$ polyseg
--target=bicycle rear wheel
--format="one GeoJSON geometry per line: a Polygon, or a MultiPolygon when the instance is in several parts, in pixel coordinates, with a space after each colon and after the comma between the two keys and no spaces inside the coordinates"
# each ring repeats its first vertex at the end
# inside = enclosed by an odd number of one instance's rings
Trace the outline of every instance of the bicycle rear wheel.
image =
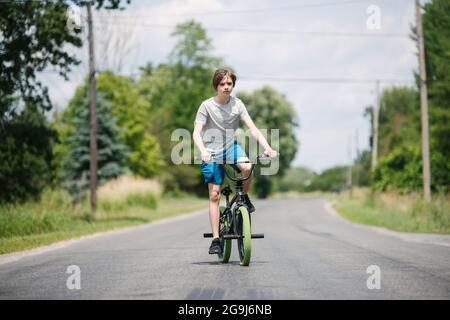
{"type": "Polygon", "coordinates": [[[218,254],[218,256],[219,262],[223,263],[227,263],[229,260],[231,253],[232,243],[231,239],[224,239],[223,236],[228,233],[230,226],[229,216],[225,212],[225,208],[224,206],[220,206],[219,231],[219,236],[223,250],[222,254],[218,254]]]}
{"type": "Polygon", "coordinates": [[[240,266],[247,266],[250,264],[251,254],[251,227],[249,214],[247,208],[242,206],[237,209],[238,210],[236,218],[236,233],[241,237],[237,239],[238,245],[238,249],[240,260],[240,266]]]}

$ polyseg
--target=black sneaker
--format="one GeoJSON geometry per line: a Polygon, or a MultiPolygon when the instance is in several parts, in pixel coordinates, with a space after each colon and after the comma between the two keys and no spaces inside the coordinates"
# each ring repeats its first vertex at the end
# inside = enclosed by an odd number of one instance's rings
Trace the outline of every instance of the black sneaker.
{"type": "Polygon", "coordinates": [[[255,208],[251,202],[248,196],[248,194],[245,194],[244,197],[245,203],[248,209],[249,213],[251,213],[255,211],[255,208]]]}
{"type": "Polygon", "coordinates": [[[212,241],[211,245],[209,249],[209,254],[222,254],[222,249],[219,238],[214,238],[212,241]]]}

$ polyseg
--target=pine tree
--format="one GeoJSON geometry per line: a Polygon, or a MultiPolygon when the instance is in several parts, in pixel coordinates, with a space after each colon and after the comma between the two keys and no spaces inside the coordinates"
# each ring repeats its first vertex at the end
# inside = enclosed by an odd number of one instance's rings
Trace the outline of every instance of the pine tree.
{"type": "MultiPolygon", "coordinates": [[[[63,184],[69,191],[75,201],[78,202],[89,188],[90,170],[90,148],[88,99],[86,97],[81,107],[76,109],[71,120],[72,124],[77,130],[71,132],[63,142],[67,147],[67,152],[62,161],[62,176],[63,184]]],[[[116,178],[124,173],[125,169],[125,163],[128,150],[126,146],[118,141],[119,130],[108,106],[100,94],[97,99],[97,136],[98,152],[97,156],[98,162],[98,184],[101,185],[111,179],[116,178]]]]}

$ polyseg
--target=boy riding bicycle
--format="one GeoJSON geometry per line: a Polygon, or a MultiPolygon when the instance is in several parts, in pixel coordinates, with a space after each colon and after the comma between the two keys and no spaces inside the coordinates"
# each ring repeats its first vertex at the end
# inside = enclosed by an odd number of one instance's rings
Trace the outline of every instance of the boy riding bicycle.
{"type": "MultiPolygon", "coordinates": [[[[234,133],[239,124],[239,120],[243,121],[257,141],[263,146],[265,155],[269,157],[275,157],[278,153],[271,148],[262,134],[256,126],[249,115],[243,102],[240,99],[230,96],[236,82],[236,76],[228,69],[216,69],[212,81],[213,86],[218,94],[202,102],[196,114],[193,138],[201,154],[202,164],[201,169],[204,183],[208,185],[209,195],[209,215],[213,236],[213,240],[209,249],[210,254],[222,253],[219,237],[219,214],[220,186],[223,182],[224,174],[223,169],[220,163],[230,163],[235,170],[246,175],[250,175],[251,163],[239,163],[239,161],[248,161],[246,153],[235,140],[234,133]]],[[[244,182],[243,189],[246,205],[250,213],[256,210],[249,198],[247,193],[251,185],[252,177],[244,182]]]]}

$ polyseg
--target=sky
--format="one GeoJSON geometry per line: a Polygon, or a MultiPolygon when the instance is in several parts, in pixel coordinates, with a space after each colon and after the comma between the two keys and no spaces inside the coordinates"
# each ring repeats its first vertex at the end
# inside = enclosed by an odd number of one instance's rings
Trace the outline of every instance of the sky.
{"type": "MultiPolygon", "coordinates": [[[[412,86],[414,82],[413,72],[418,66],[415,43],[409,38],[411,25],[415,23],[414,0],[384,0],[374,1],[352,0],[304,0],[300,1],[238,0],[178,0],[156,1],[133,0],[124,12],[109,14],[100,12],[95,15],[97,68],[112,67],[127,75],[137,75],[139,67],[149,62],[156,64],[166,61],[175,41],[170,35],[175,25],[193,18],[206,29],[214,47],[211,53],[222,58],[227,66],[231,66],[237,74],[238,79],[235,91],[252,91],[268,84],[285,95],[296,111],[300,125],[295,132],[300,144],[292,166],[304,166],[319,172],[332,166],[349,164],[358,152],[368,148],[370,132],[369,119],[364,117],[365,107],[376,102],[375,80],[380,78],[380,89],[398,85],[412,86]],[[105,49],[108,37],[122,41],[116,49],[105,49]]],[[[43,75],[43,81],[48,85],[52,100],[59,110],[64,107],[87,72],[87,48],[75,51],[83,63],[72,72],[68,82],[51,73],[43,75]]]]}

